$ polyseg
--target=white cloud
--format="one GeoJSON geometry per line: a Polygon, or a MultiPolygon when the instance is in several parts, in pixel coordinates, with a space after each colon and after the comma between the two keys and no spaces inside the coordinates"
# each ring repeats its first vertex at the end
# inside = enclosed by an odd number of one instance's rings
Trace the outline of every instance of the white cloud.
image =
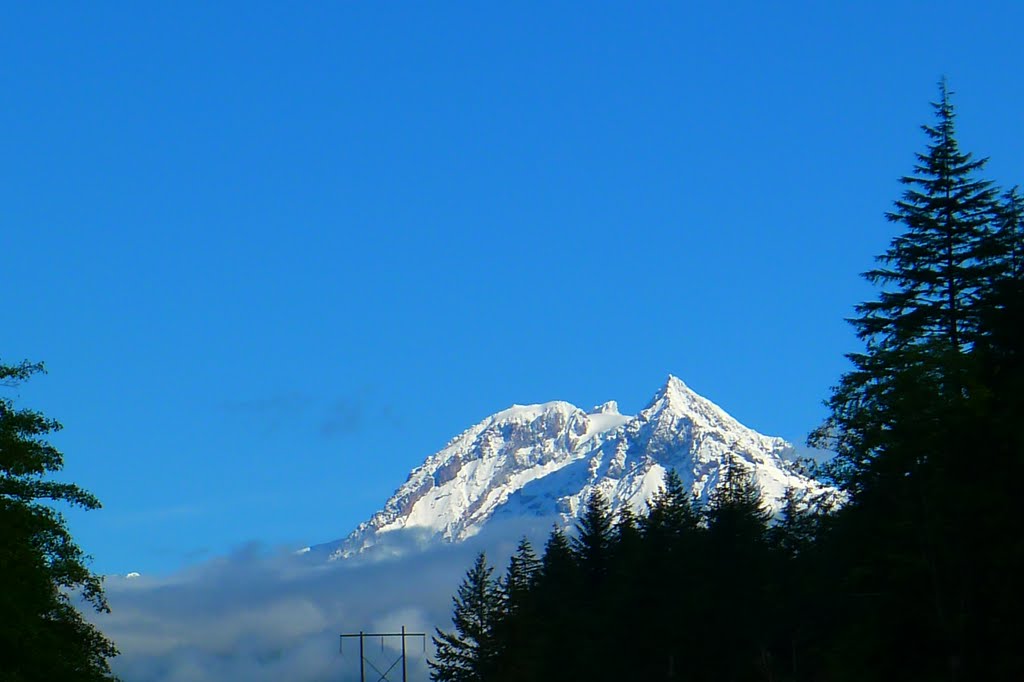
{"type": "MultiPolygon", "coordinates": [[[[112,613],[91,616],[116,643],[123,654],[113,661],[114,672],[133,682],[198,682],[230,680],[317,682],[321,680],[358,680],[359,662],[355,647],[347,647],[345,656],[339,655],[340,632],[397,631],[404,625],[409,632],[427,632],[427,654],[434,626],[450,628],[451,597],[477,552],[484,548],[500,574],[520,535],[525,532],[541,546],[550,525],[541,520],[503,522],[465,544],[405,552],[387,560],[362,560],[328,563],[314,553],[272,552],[251,544],[225,556],[170,576],[109,577],[106,586],[112,613]]],[[[386,668],[395,658],[398,641],[376,641],[369,648],[375,665],[386,668]]],[[[410,676],[425,679],[425,655],[419,642],[408,642],[410,676]]],[[[391,547],[403,542],[395,535],[391,547]]]]}

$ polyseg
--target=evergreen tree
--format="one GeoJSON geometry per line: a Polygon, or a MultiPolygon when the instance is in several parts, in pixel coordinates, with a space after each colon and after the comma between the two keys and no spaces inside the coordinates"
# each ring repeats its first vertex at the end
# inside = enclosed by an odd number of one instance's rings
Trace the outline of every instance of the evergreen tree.
{"type": "Polygon", "coordinates": [[[583,513],[578,520],[575,527],[576,532],[570,541],[573,554],[591,588],[597,588],[607,575],[610,558],[614,524],[608,503],[600,491],[595,489],[588,498],[583,513]]]}
{"type": "Polygon", "coordinates": [[[971,154],[961,152],[955,134],[955,113],[945,81],[940,84],[940,99],[934,106],[938,120],[934,126],[922,126],[931,141],[926,154],[918,154],[914,174],[900,179],[908,188],[886,218],[906,227],[906,231],[895,238],[888,251],[879,258],[880,266],[866,273],[867,280],[884,287],[895,285],[895,289],[883,290],[878,300],[864,303],[857,308],[861,316],[855,323],[862,338],[880,341],[883,349],[936,341],[952,351],[963,351],[972,343],[978,324],[975,306],[984,271],[984,245],[995,210],[995,190],[991,182],[976,177],[988,159],[973,159],[971,154]]]}
{"type": "Polygon", "coordinates": [[[814,541],[817,519],[813,505],[815,501],[810,499],[806,490],[799,491],[787,486],[784,492],[783,503],[775,523],[770,530],[770,538],[774,546],[787,556],[796,557],[814,541]]]}
{"type": "Polygon", "coordinates": [[[613,562],[620,571],[628,571],[635,568],[636,558],[642,538],[640,527],[640,522],[632,508],[627,504],[620,509],[618,515],[613,524],[612,535],[613,562]]]}
{"type": "MultiPolygon", "coordinates": [[[[966,388],[963,357],[977,339],[985,285],[996,269],[988,257],[991,241],[990,225],[996,211],[995,192],[991,182],[976,177],[988,161],[960,151],[955,129],[955,112],[944,80],[940,85],[940,100],[933,104],[938,122],[922,127],[930,141],[926,153],[918,154],[913,174],[900,179],[908,187],[886,218],[906,228],[878,260],[880,265],[864,274],[869,281],[882,287],[878,299],[856,306],[857,316],[851,321],[868,350],[849,355],[855,369],[842,377],[829,402],[831,417],[812,437],[812,443],[838,452],[836,474],[854,493],[876,474],[871,464],[890,440],[893,415],[898,412],[897,401],[917,403],[920,397],[935,394],[956,400],[966,388]]],[[[900,476],[913,469],[913,462],[898,462],[891,456],[886,463],[900,476]]]]}
{"type": "Polygon", "coordinates": [[[540,668],[539,654],[533,637],[537,616],[534,590],[541,570],[541,561],[536,555],[528,539],[524,536],[519,542],[515,552],[510,558],[505,575],[499,581],[499,588],[502,598],[502,612],[494,628],[496,655],[489,679],[493,682],[535,679],[540,668]]]}
{"type": "Polygon", "coordinates": [[[825,587],[834,577],[835,567],[823,563],[820,544],[834,507],[831,492],[813,494],[807,490],[797,491],[788,487],[784,492],[783,504],[768,532],[771,549],[771,574],[767,596],[768,610],[771,614],[772,650],[776,671],[782,679],[803,680],[818,680],[821,633],[829,631],[830,623],[836,620],[833,608],[834,597],[825,587]]]}
{"type": "MultiPolygon", "coordinates": [[[[78,595],[95,610],[108,613],[100,578],[88,570],[85,555],[68,531],[63,516],[50,505],[59,502],[86,509],[100,508],[97,498],[73,484],[46,480],[46,476],[61,470],[64,456],[45,439],[62,427],[58,422],[32,410],[17,408],[9,398],[0,398],[0,584],[0,668],[4,680],[111,680],[108,659],[118,654],[115,646],[81,616],[72,603],[72,595],[78,595]]],[[[43,370],[43,365],[24,362],[16,365],[0,365],[0,387],[15,387],[43,370]]]]}
{"type": "Polygon", "coordinates": [[[598,634],[602,646],[615,653],[604,656],[602,666],[604,679],[621,680],[634,678],[638,671],[637,661],[631,656],[624,656],[621,651],[624,639],[629,650],[636,654],[640,653],[631,637],[621,638],[620,631],[623,623],[629,623],[635,618],[639,605],[647,603],[651,597],[651,585],[645,578],[650,574],[645,571],[643,539],[636,514],[628,504],[623,504],[613,524],[608,576],[597,597],[603,602],[601,630],[598,634]]]}
{"type": "Polygon", "coordinates": [[[574,628],[573,637],[576,642],[574,657],[576,674],[581,678],[591,680],[605,679],[610,670],[607,662],[585,652],[607,651],[610,645],[611,616],[612,612],[608,597],[609,575],[611,570],[615,539],[614,522],[608,503],[602,494],[596,488],[588,498],[584,509],[575,526],[575,532],[570,541],[581,579],[578,585],[579,595],[576,605],[579,621],[574,628]]]}
{"type": "Polygon", "coordinates": [[[973,457],[959,457],[960,466],[948,473],[943,490],[957,501],[958,524],[950,524],[947,534],[936,539],[957,558],[946,572],[960,578],[949,596],[955,608],[948,608],[957,624],[951,649],[961,658],[962,679],[1016,679],[1024,668],[1024,653],[1015,641],[1014,626],[1024,608],[1024,537],[1020,532],[1019,484],[1024,478],[1024,432],[1019,425],[1024,411],[1024,243],[1022,239],[1022,199],[1015,189],[1003,194],[1003,203],[994,227],[998,245],[994,261],[1001,267],[992,284],[981,321],[981,340],[972,352],[976,374],[970,399],[949,442],[962,453],[974,453],[973,457]]]}
{"type": "Polygon", "coordinates": [[[541,568],[539,580],[546,583],[559,584],[573,580],[575,576],[575,562],[570,543],[565,534],[561,529],[555,526],[545,544],[544,553],[541,560],[541,568]]]}
{"type": "Polygon", "coordinates": [[[706,615],[708,627],[714,636],[704,642],[702,671],[705,679],[733,680],[756,679],[764,667],[772,665],[767,659],[771,635],[764,627],[760,614],[769,613],[772,570],[772,564],[767,541],[767,524],[771,514],[763,503],[761,491],[752,475],[740,467],[731,453],[725,461],[718,485],[710,496],[707,512],[707,549],[712,570],[704,577],[715,597],[714,610],[706,615]]]}
{"type": "Polygon", "coordinates": [[[764,540],[767,523],[771,517],[771,513],[764,504],[761,490],[752,474],[741,467],[731,452],[725,459],[720,476],[720,481],[710,496],[707,515],[709,531],[722,538],[745,539],[760,542],[764,540]]]}
{"type": "Polygon", "coordinates": [[[992,245],[990,256],[993,267],[993,281],[997,283],[1024,279],[1024,198],[1016,186],[1002,194],[993,222],[992,245]]]}
{"type": "Polygon", "coordinates": [[[649,505],[648,513],[641,524],[645,534],[652,537],[659,536],[661,541],[671,544],[670,538],[677,539],[696,530],[700,522],[700,513],[695,499],[686,489],[676,470],[670,470],[665,476],[665,485],[656,492],[649,505]]]}
{"type": "Polygon", "coordinates": [[[981,344],[987,343],[991,335],[998,333],[998,327],[1010,320],[1024,282],[1024,197],[1016,186],[1002,195],[994,217],[985,255],[990,277],[985,283],[981,303],[981,344]]]}
{"type": "Polygon", "coordinates": [[[428,661],[432,680],[447,682],[478,682],[488,679],[488,672],[493,665],[496,649],[494,630],[502,612],[501,597],[496,581],[492,577],[494,568],[487,564],[485,553],[480,552],[453,599],[454,610],[452,620],[455,628],[454,632],[444,632],[438,628],[433,639],[435,647],[435,659],[428,661]]]}
{"type": "Polygon", "coordinates": [[[503,597],[505,613],[514,614],[523,606],[529,592],[533,587],[538,577],[541,567],[541,561],[537,557],[529,540],[525,536],[520,539],[515,553],[510,559],[506,573],[498,583],[503,597]]]}
{"type": "Polygon", "coordinates": [[[681,586],[700,586],[706,571],[714,569],[706,561],[700,515],[695,498],[688,491],[675,469],[666,473],[664,485],[650,500],[647,513],[640,521],[642,537],[640,575],[671,579],[668,585],[653,593],[646,580],[636,580],[638,593],[633,599],[634,603],[647,603],[649,633],[634,643],[636,662],[642,662],[642,668],[633,671],[645,679],[662,679],[669,676],[685,679],[695,678],[703,642],[702,633],[706,630],[705,613],[710,610],[713,599],[704,591],[681,586]]]}
{"type": "Polygon", "coordinates": [[[546,541],[541,563],[541,567],[534,590],[535,599],[530,602],[535,605],[532,633],[531,654],[536,656],[541,674],[537,679],[550,680],[572,680],[577,671],[575,657],[585,644],[578,635],[578,624],[585,615],[581,613],[586,607],[587,593],[582,589],[579,570],[568,539],[563,531],[555,526],[546,541]]]}
{"type": "MultiPolygon", "coordinates": [[[[835,570],[835,590],[830,601],[840,612],[835,620],[841,623],[824,659],[826,666],[853,679],[887,676],[891,679],[990,679],[993,633],[981,635],[997,613],[1009,613],[981,587],[994,580],[987,568],[995,547],[1007,547],[1006,538],[1017,534],[987,511],[993,498],[1011,499],[1002,492],[1014,458],[1004,439],[991,439],[1000,429],[992,381],[982,368],[1009,347],[998,337],[1016,298],[1015,251],[1019,241],[1019,202],[1011,192],[999,207],[992,184],[978,177],[986,162],[959,150],[948,90],[941,84],[936,125],[923,127],[930,141],[911,175],[902,180],[909,187],[888,218],[905,228],[866,277],[882,289],[877,300],[859,305],[854,323],[866,351],[850,356],[855,369],[843,376],[830,401],[831,416],[811,442],[836,447],[839,479],[847,485],[851,499],[830,523],[821,550],[835,570]],[[1004,459],[1001,470],[990,465],[993,455],[1004,459]]],[[[1015,592],[1005,582],[1004,600],[1015,592]]]]}

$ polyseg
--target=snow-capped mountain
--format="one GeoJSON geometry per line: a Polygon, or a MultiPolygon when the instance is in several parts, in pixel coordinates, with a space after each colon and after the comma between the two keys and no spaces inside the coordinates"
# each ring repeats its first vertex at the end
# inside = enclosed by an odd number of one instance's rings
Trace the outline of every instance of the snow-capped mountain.
{"type": "Polygon", "coordinates": [[[614,400],[588,411],[560,401],[511,408],[498,412],[460,434],[416,469],[380,510],[343,540],[320,546],[332,559],[348,557],[376,545],[396,530],[413,531],[424,539],[457,542],[477,534],[491,518],[529,516],[559,516],[566,524],[578,515],[592,491],[600,489],[615,510],[627,505],[639,512],[662,485],[667,471],[674,469],[701,499],[706,499],[721,477],[731,452],[735,463],[753,474],[761,488],[767,505],[777,510],[787,487],[819,492],[824,486],[800,474],[783,456],[793,447],[781,438],[765,436],[742,425],[715,404],[695,393],[672,375],[647,406],[636,416],[621,415],[614,400]]]}

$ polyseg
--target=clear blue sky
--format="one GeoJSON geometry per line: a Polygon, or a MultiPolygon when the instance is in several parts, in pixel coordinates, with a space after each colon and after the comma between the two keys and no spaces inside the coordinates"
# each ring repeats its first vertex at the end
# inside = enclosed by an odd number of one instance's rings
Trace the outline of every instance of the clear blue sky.
{"type": "Polygon", "coordinates": [[[757,430],[801,441],[825,414],[821,403],[855,345],[843,318],[872,291],[857,278],[894,233],[882,216],[900,191],[896,178],[910,169],[942,73],[955,89],[963,148],[992,157],[988,175],[1002,184],[1024,183],[1022,3],[910,2],[846,3],[544,3],[7,3],[0,11],[0,224],[5,296],[0,358],[45,360],[51,374],[24,388],[20,400],[65,422],[66,476],[99,494],[104,510],[70,518],[100,572],[165,572],[252,540],[297,546],[341,537],[381,505],[412,468],[463,428],[513,403],[566,399],[584,407],[616,398],[627,413],[639,409],[671,372],[757,430]]]}

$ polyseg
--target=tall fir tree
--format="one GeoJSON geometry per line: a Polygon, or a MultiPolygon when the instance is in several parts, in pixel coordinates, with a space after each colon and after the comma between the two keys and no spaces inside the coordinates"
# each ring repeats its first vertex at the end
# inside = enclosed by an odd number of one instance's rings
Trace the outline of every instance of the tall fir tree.
{"type": "Polygon", "coordinates": [[[761,491],[752,474],[740,466],[731,452],[723,463],[718,484],[710,496],[707,511],[707,550],[713,571],[706,578],[715,596],[714,610],[708,613],[708,628],[717,636],[705,641],[703,655],[705,679],[735,680],[754,679],[760,668],[767,664],[765,658],[770,642],[770,634],[763,625],[760,615],[769,611],[772,568],[767,535],[770,512],[763,503],[761,491]]]}
{"type": "Polygon", "coordinates": [[[1005,451],[1003,439],[990,439],[1000,426],[992,419],[991,382],[979,368],[998,353],[991,321],[1013,298],[1012,253],[1016,221],[1012,199],[1000,209],[992,183],[979,177],[986,163],[959,149],[950,94],[942,82],[934,125],[923,127],[929,141],[926,152],[918,155],[913,175],[901,179],[908,188],[887,218],[904,228],[866,278],[882,288],[876,300],[858,305],[853,324],[867,348],[850,356],[855,368],[842,377],[829,402],[832,414],[811,442],[836,447],[839,479],[846,485],[851,499],[831,523],[824,547],[835,570],[836,585],[830,601],[840,611],[826,664],[853,679],[884,676],[890,679],[984,679],[993,657],[979,634],[1001,608],[981,587],[992,580],[983,570],[994,546],[1005,546],[1006,538],[989,530],[1000,523],[987,510],[993,497],[1000,498],[1010,466],[993,476],[992,458],[1005,451]]]}
{"type": "Polygon", "coordinates": [[[535,614],[532,637],[533,645],[532,650],[536,655],[541,673],[539,680],[554,680],[573,679],[576,671],[575,654],[583,644],[578,635],[578,624],[585,615],[580,612],[586,608],[587,594],[581,587],[580,573],[569,540],[561,529],[555,525],[546,542],[534,593],[535,614]]]}
{"type": "Polygon", "coordinates": [[[651,679],[660,679],[666,676],[697,679],[705,626],[705,615],[714,600],[703,590],[680,589],[678,585],[699,585],[710,568],[703,543],[705,530],[701,527],[701,513],[695,498],[688,490],[676,470],[669,470],[666,475],[663,487],[657,491],[649,503],[647,513],[640,521],[643,542],[639,575],[672,578],[670,583],[653,593],[646,581],[635,581],[640,591],[633,603],[648,603],[648,634],[634,643],[638,659],[643,661],[642,673],[651,679]]]}
{"type": "Polygon", "coordinates": [[[435,647],[435,658],[428,661],[431,672],[431,679],[440,682],[481,682],[488,679],[488,673],[492,668],[497,646],[494,637],[495,627],[502,613],[501,595],[497,583],[492,576],[494,569],[488,565],[485,554],[480,553],[453,597],[453,632],[446,632],[437,628],[433,640],[435,647]]]}
{"type": "Polygon", "coordinates": [[[598,587],[606,576],[609,568],[612,541],[614,536],[614,521],[607,501],[600,491],[594,489],[589,496],[582,514],[576,523],[575,532],[570,541],[570,545],[583,574],[591,587],[598,587]]]}
{"type": "Polygon", "coordinates": [[[503,600],[505,613],[513,614],[521,608],[534,585],[541,569],[541,561],[536,555],[528,538],[522,537],[519,542],[515,552],[510,559],[505,575],[499,580],[499,587],[503,600]]]}
{"type": "Polygon", "coordinates": [[[575,664],[576,674],[583,679],[596,680],[605,679],[609,671],[607,665],[596,657],[584,655],[588,651],[606,651],[609,645],[611,605],[608,599],[609,580],[615,548],[615,525],[608,501],[596,488],[587,499],[585,508],[575,525],[575,532],[570,541],[581,580],[578,587],[583,597],[576,601],[582,617],[573,634],[576,639],[575,664]]]}
{"type": "MultiPolygon", "coordinates": [[[[863,275],[881,289],[878,299],[860,304],[851,322],[867,347],[865,351],[848,355],[855,368],[842,377],[828,403],[831,414],[825,424],[812,435],[812,443],[838,452],[835,471],[842,482],[855,493],[876,473],[871,464],[891,439],[892,419],[901,406],[935,394],[956,401],[967,387],[965,355],[978,339],[985,285],[998,267],[989,257],[993,219],[997,211],[996,192],[991,182],[978,177],[987,161],[961,151],[956,137],[955,112],[945,80],[940,83],[939,100],[933,104],[937,122],[922,127],[929,141],[926,152],[918,154],[913,173],[900,179],[907,188],[887,218],[905,228],[878,259],[878,266],[863,275]]],[[[885,463],[904,474],[913,468],[913,462],[896,462],[891,458],[885,463]]]]}
{"type": "Polygon", "coordinates": [[[535,589],[541,568],[541,562],[534,551],[531,543],[526,537],[522,537],[509,561],[505,574],[499,580],[498,585],[502,600],[501,614],[495,625],[494,632],[496,655],[489,679],[496,682],[530,679],[535,679],[540,668],[539,654],[534,640],[534,622],[537,617],[535,589]]]}
{"type": "Polygon", "coordinates": [[[556,525],[552,530],[545,544],[544,553],[541,560],[541,568],[539,578],[539,582],[555,585],[562,585],[576,579],[575,561],[570,543],[564,532],[556,525]]]}
{"type": "Polygon", "coordinates": [[[752,473],[741,466],[734,454],[730,453],[726,457],[720,471],[720,480],[710,496],[707,513],[709,531],[719,535],[723,538],[748,538],[759,542],[764,540],[768,521],[771,517],[771,512],[765,505],[761,490],[752,473]]]}
{"type": "Polygon", "coordinates": [[[859,318],[855,321],[860,337],[878,342],[883,349],[937,342],[949,350],[962,351],[970,347],[978,326],[976,304],[985,269],[984,246],[996,209],[996,191],[991,182],[977,177],[988,159],[974,159],[970,153],[961,152],[956,136],[955,112],[944,80],[940,85],[940,100],[933,104],[938,120],[936,124],[922,126],[930,141],[926,153],[918,154],[913,174],[900,179],[908,187],[886,218],[906,228],[879,259],[880,265],[864,275],[874,284],[894,288],[882,291],[879,299],[858,306],[859,318]]]}
{"type": "Polygon", "coordinates": [[[964,678],[1016,679],[1024,668],[1024,651],[1016,644],[1013,624],[1024,610],[1024,535],[1020,534],[1019,484],[1024,478],[1024,432],[1019,425],[1024,411],[1024,201],[1016,187],[1003,195],[995,226],[994,262],[999,268],[992,281],[981,322],[981,341],[974,349],[976,385],[955,438],[950,439],[964,452],[975,454],[966,459],[971,465],[958,467],[947,479],[946,491],[956,492],[964,521],[939,540],[963,559],[955,566],[964,587],[952,595],[960,606],[952,611],[958,623],[954,652],[963,658],[964,678]]]}
{"type": "Polygon", "coordinates": [[[1021,193],[1019,187],[1015,186],[1002,194],[994,217],[992,235],[992,247],[989,254],[993,268],[993,282],[1003,282],[1024,279],[1024,197],[1021,193]]]}
{"type": "Polygon", "coordinates": [[[700,513],[693,495],[688,492],[678,472],[671,470],[666,474],[664,486],[655,493],[648,506],[648,513],[640,524],[647,536],[662,536],[661,540],[669,542],[671,538],[678,538],[695,530],[700,522],[700,513]]]}

